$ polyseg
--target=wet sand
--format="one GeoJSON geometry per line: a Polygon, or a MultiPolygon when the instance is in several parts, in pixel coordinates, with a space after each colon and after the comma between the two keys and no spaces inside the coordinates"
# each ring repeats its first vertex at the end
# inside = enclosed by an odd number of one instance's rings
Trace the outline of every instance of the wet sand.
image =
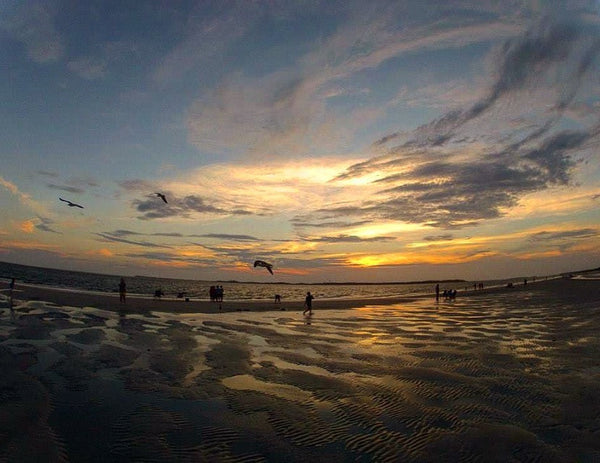
{"type": "Polygon", "coordinates": [[[91,306],[89,300],[71,305],[28,300],[20,295],[13,313],[0,309],[0,461],[190,461],[233,462],[368,461],[411,462],[498,461],[591,462],[600,460],[600,336],[600,280],[551,280],[520,287],[479,291],[436,303],[432,297],[377,304],[342,301],[345,305],[323,311],[315,300],[315,316],[303,317],[298,304],[285,312],[247,304],[245,312],[203,313],[169,308],[185,301],[157,301],[158,309],[145,305],[120,311],[106,301],[111,311],[91,306]]]}

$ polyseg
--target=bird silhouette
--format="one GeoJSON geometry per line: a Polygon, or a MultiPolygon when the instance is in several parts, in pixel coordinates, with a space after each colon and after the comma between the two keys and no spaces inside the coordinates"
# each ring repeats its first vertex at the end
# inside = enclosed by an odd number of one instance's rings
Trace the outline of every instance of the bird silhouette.
{"type": "Polygon", "coordinates": [[[256,260],[254,263],[254,267],[260,266],[261,267],[265,267],[273,276],[273,272],[272,269],[273,265],[264,261],[260,260],[256,260]]]}
{"type": "Polygon", "coordinates": [[[164,202],[168,204],[168,202],[165,195],[161,193],[157,192],[156,191],[156,196],[161,198],[164,202]]]}
{"type": "Polygon", "coordinates": [[[84,207],[80,205],[64,199],[59,197],[59,200],[63,202],[66,202],[69,207],[76,207],[81,208],[83,209],[84,207]]]}

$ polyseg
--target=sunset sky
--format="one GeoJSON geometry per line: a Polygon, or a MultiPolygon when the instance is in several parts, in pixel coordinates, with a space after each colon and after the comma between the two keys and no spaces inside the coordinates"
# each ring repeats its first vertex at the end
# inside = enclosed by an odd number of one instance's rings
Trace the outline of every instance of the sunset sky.
{"type": "Polygon", "coordinates": [[[0,208],[0,261],[103,273],[222,280],[309,282],[332,281],[408,281],[445,278],[484,279],[551,274],[600,266],[600,1],[294,1],[0,1],[0,208]],[[273,263],[275,275],[251,266],[256,258],[273,263]],[[59,197],[81,204],[85,208],[68,207],[59,197]],[[167,205],[154,192],[166,194],[167,205]]]}

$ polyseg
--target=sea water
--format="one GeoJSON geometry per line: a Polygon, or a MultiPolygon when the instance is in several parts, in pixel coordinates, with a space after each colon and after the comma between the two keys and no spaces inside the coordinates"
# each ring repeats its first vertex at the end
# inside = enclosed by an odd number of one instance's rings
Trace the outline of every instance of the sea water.
{"type": "MultiPolygon", "coordinates": [[[[157,289],[162,289],[166,298],[174,298],[183,293],[187,297],[198,300],[209,299],[209,286],[218,285],[224,286],[224,297],[229,300],[271,300],[277,293],[285,300],[303,300],[308,290],[318,299],[343,298],[353,299],[360,298],[405,296],[433,294],[436,282],[408,282],[375,284],[369,283],[353,283],[343,284],[333,283],[311,284],[265,283],[222,281],[211,281],[159,278],[144,276],[126,276],[128,294],[133,295],[152,296],[157,289]]],[[[15,278],[18,283],[41,285],[87,291],[96,291],[112,293],[118,292],[120,276],[43,268],[0,262],[0,278],[4,279],[15,278]]],[[[459,290],[472,289],[475,282],[463,281],[449,281],[440,283],[440,289],[454,289],[459,290]]],[[[522,282],[522,277],[508,280],[491,280],[482,282],[486,287],[504,285],[513,282],[522,282]]]]}

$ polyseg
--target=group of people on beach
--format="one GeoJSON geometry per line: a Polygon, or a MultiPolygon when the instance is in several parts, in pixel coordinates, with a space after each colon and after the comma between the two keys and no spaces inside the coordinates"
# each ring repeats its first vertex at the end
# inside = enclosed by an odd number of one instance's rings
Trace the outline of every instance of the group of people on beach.
{"type": "MultiPolygon", "coordinates": [[[[457,291],[456,289],[444,289],[441,295],[441,297],[445,299],[446,300],[452,300],[456,299],[457,291]]],[[[435,293],[436,301],[439,301],[440,297],[440,289],[439,284],[436,284],[435,289],[435,293]]]]}
{"type": "Polygon", "coordinates": [[[223,300],[224,291],[223,286],[219,285],[215,285],[217,286],[210,286],[209,291],[209,295],[211,303],[212,302],[222,302],[223,300]]]}

